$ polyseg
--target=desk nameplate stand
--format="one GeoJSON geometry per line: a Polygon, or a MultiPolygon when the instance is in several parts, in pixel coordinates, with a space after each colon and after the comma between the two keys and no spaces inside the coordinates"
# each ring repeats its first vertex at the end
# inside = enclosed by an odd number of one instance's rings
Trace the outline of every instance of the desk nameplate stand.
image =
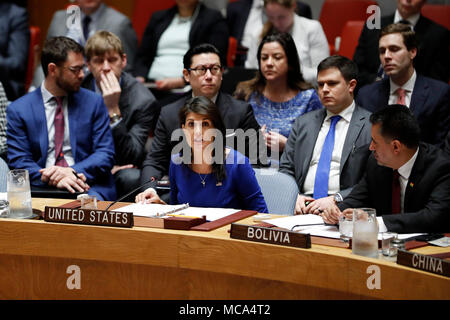
{"type": "Polygon", "coordinates": [[[442,255],[442,258],[434,257],[431,255],[425,255],[404,250],[398,250],[397,260],[397,264],[403,265],[409,267],[447,277],[450,277],[450,262],[443,259],[444,258],[448,258],[448,255],[442,255]]]}
{"type": "Polygon", "coordinates": [[[232,223],[231,226],[230,237],[236,239],[256,242],[260,242],[285,246],[301,248],[305,248],[307,249],[311,248],[311,239],[310,234],[303,234],[291,231],[285,230],[262,227],[232,223]]]}

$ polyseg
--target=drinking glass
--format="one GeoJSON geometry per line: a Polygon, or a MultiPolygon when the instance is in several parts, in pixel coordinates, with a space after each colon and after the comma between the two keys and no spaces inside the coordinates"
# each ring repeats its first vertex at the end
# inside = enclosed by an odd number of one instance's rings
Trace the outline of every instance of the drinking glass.
{"type": "Polygon", "coordinates": [[[24,219],[32,217],[32,204],[30,186],[29,175],[28,170],[24,169],[16,169],[14,170],[10,170],[7,174],[7,195],[9,203],[10,218],[24,219]]]}
{"type": "Polygon", "coordinates": [[[349,240],[352,236],[353,228],[353,218],[351,217],[347,217],[343,215],[339,217],[339,226],[340,238],[345,242],[349,242],[349,240]]]}
{"type": "Polygon", "coordinates": [[[393,232],[383,232],[382,235],[382,254],[385,256],[393,256],[395,255],[395,251],[393,247],[392,246],[392,240],[397,239],[397,233],[393,232]]]}

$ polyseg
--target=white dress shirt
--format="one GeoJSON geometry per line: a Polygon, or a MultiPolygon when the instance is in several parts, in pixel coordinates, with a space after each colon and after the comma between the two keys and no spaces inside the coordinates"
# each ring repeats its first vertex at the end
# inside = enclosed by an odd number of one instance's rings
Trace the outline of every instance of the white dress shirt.
{"type": "MultiPolygon", "coordinates": [[[[354,100],[351,105],[338,114],[342,118],[336,123],[335,132],[335,138],[330,167],[328,194],[331,195],[340,192],[340,165],[344,143],[349,126],[355,107],[354,100]]],[[[302,193],[308,195],[312,195],[314,191],[314,187],[316,172],[323,146],[331,124],[330,118],[335,115],[327,110],[327,114],[319,132],[315,145],[309,168],[303,187],[302,193]]]]}
{"type": "Polygon", "coordinates": [[[399,88],[403,88],[405,91],[405,105],[409,108],[414,87],[417,77],[416,71],[414,70],[413,74],[409,80],[402,86],[399,86],[393,82],[391,78],[389,78],[390,83],[390,87],[389,104],[396,104],[398,97],[396,90],[399,88]]]}
{"type": "Polygon", "coordinates": [[[409,22],[412,28],[414,28],[418,21],[420,17],[420,13],[414,14],[416,15],[411,16],[407,19],[404,19],[400,14],[398,10],[398,8],[395,12],[394,19],[394,23],[397,23],[401,21],[401,20],[405,20],[409,22]]]}
{"type": "Polygon", "coordinates": [[[251,9],[250,10],[249,15],[247,19],[243,33],[241,44],[246,48],[250,48],[252,43],[252,39],[257,39],[260,37],[265,21],[263,21],[264,11],[264,0],[253,0],[251,9]]]}
{"type": "MultiPolygon", "coordinates": [[[[403,165],[397,170],[399,174],[400,191],[401,197],[400,205],[401,211],[399,212],[403,213],[404,211],[404,202],[406,189],[412,169],[417,158],[419,150],[419,148],[418,147],[414,155],[403,165]]],[[[387,228],[384,223],[384,219],[383,221],[382,216],[381,217],[377,217],[379,225],[379,232],[386,232],[387,228]]]]}
{"type": "MultiPolygon", "coordinates": [[[[55,132],[54,121],[57,105],[57,103],[53,96],[45,87],[45,80],[41,86],[41,90],[45,111],[48,135],[48,143],[46,165],[47,168],[54,165],[56,160],[55,153],[55,147],[54,138],[55,132]]],[[[66,161],[69,166],[73,166],[75,162],[74,161],[72,154],[70,142],[70,136],[68,116],[68,105],[67,96],[63,98],[62,108],[64,115],[64,132],[63,151],[64,157],[66,161]]]]}

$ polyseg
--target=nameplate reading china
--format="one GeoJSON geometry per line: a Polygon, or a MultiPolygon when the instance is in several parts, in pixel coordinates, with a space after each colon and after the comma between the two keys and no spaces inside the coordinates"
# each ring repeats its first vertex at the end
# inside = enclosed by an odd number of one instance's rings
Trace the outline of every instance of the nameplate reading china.
{"type": "Polygon", "coordinates": [[[446,277],[450,277],[450,262],[442,259],[426,255],[410,252],[403,250],[398,250],[397,263],[398,264],[429,272],[444,276],[446,277]]]}
{"type": "Polygon", "coordinates": [[[45,212],[44,221],[48,222],[69,223],[75,224],[96,225],[103,226],[122,227],[133,228],[133,214],[129,212],[107,211],[95,209],[67,208],[52,207],[45,206],[45,212]]]}
{"type": "Polygon", "coordinates": [[[236,239],[280,245],[285,246],[295,247],[302,248],[311,248],[311,241],[310,234],[302,234],[295,232],[269,228],[232,223],[231,226],[230,237],[236,239]]]}

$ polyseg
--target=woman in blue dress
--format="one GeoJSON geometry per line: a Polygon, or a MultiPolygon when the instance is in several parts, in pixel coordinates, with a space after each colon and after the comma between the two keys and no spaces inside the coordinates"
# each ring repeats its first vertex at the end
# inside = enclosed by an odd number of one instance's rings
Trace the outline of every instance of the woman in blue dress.
{"type": "MultiPolygon", "coordinates": [[[[189,203],[190,206],[199,207],[210,207],[231,208],[267,212],[267,207],[249,160],[243,155],[237,151],[225,146],[225,128],[219,112],[214,103],[205,97],[195,97],[188,100],[180,110],[179,115],[180,123],[185,139],[182,143],[180,153],[172,155],[169,171],[170,187],[170,198],[171,204],[189,203]]],[[[150,188],[137,195],[136,202],[163,203],[154,189],[150,188]]]]}
{"type": "Polygon", "coordinates": [[[239,99],[246,100],[251,104],[256,119],[261,126],[264,134],[267,147],[273,150],[276,146],[282,154],[293,123],[296,118],[308,112],[322,107],[318,96],[311,84],[305,82],[300,69],[300,64],[295,43],[289,33],[271,33],[264,37],[259,45],[257,55],[259,70],[253,79],[239,83],[234,95],[239,99]]]}

